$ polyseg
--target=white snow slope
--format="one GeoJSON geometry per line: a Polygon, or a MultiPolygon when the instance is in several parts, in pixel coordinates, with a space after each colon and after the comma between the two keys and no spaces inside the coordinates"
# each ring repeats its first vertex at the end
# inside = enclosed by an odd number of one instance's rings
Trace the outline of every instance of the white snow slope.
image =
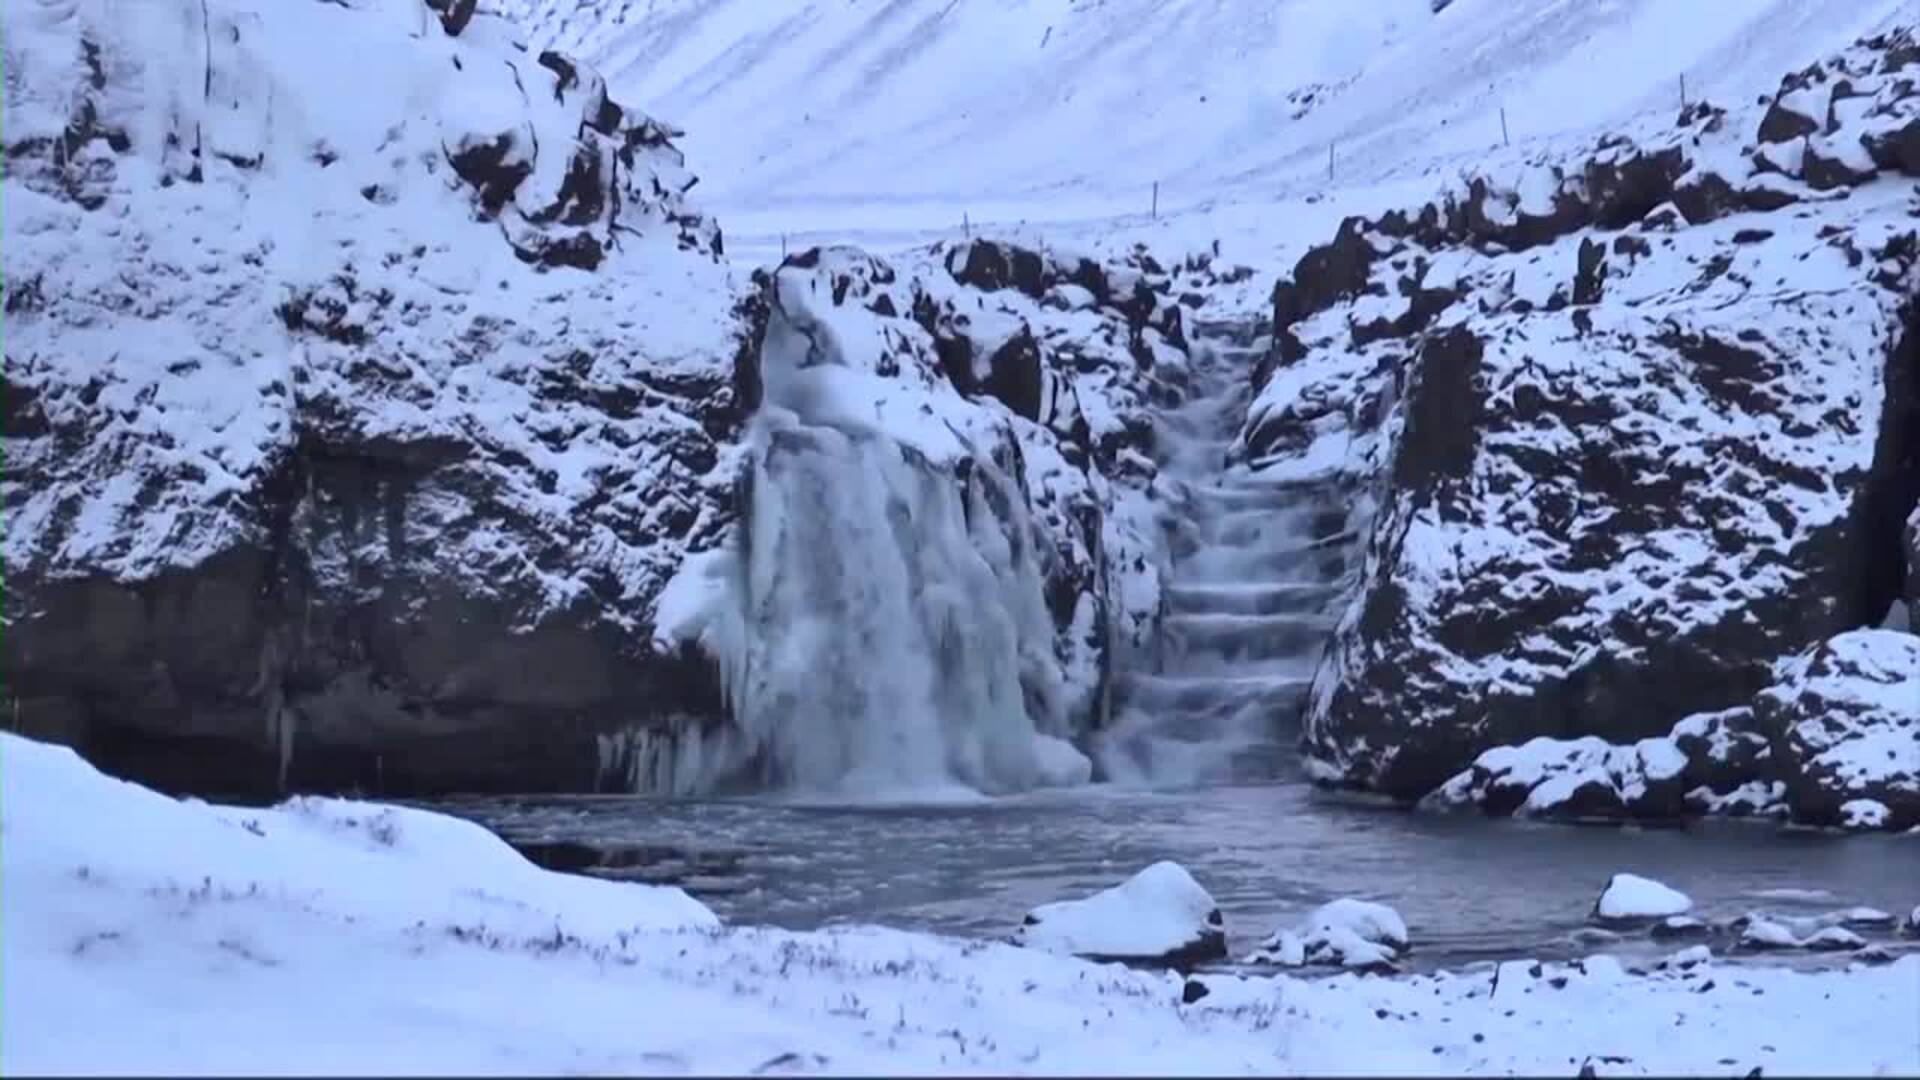
{"type": "Polygon", "coordinates": [[[953,227],[965,209],[974,221],[1058,221],[1146,214],[1157,181],[1162,214],[1219,200],[1265,202],[1456,169],[1501,152],[1504,137],[1521,154],[1547,139],[1677,110],[1683,76],[1688,97],[1735,107],[1777,87],[1781,74],[1917,10],[1910,0],[1456,0],[1438,14],[1423,0],[536,0],[492,0],[544,41],[594,59],[616,91],[688,129],[687,152],[703,166],[704,198],[735,235],[833,225],[845,229],[953,227]]]}
{"type": "Polygon", "coordinates": [[[1179,977],[1097,965],[1041,952],[860,927],[804,934],[717,926],[712,914],[677,890],[540,872],[475,825],[420,811],[313,798],[259,811],[176,801],[100,774],[65,749],[0,734],[0,1073],[319,1074],[487,1073],[922,1074],[931,1072],[1520,1074],[1569,1075],[1591,1057],[1600,1075],[1711,1073],[1886,1075],[1920,1072],[1920,956],[1882,967],[1815,974],[1711,965],[1634,977],[1603,956],[1566,968],[1505,964],[1496,999],[1487,972],[1393,980],[1206,977],[1209,995],[1185,1006],[1179,977]]]}

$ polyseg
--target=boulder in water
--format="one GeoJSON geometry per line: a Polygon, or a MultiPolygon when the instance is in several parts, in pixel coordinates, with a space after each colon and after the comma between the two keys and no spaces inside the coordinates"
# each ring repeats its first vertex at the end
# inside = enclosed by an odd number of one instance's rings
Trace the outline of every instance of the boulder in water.
{"type": "Polygon", "coordinates": [[[1246,962],[1287,966],[1321,965],[1363,970],[1396,970],[1399,959],[1410,950],[1410,937],[1403,917],[1388,905],[1351,898],[1340,898],[1320,906],[1293,928],[1277,930],[1246,958],[1246,962]]]}
{"type": "Polygon", "coordinates": [[[1014,939],[1018,945],[1092,959],[1185,963],[1222,958],[1226,954],[1223,916],[1213,898],[1181,865],[1163,860],[1144,869],[1121,884],[1084,898],[1045,904],[1031,910],[1014,939]]]}
{"type": "Polygon", "coordinates": [[[1703,937],[1711,936],[1711,927],[1702,920],[1686,915],[1667,916],[1654,924],[1649,931],[1651,937],[1656,940],[1666,940],[1703,937]]]}
{"type": "Polygon", "coordinates": [[[1894,914],[1880,909],[1864,906],[1855,906],[1834,913],[1828,917],[1832,924],[1857,929],[1867,929],[1890,930],[1896,927],[1898,920],[1894,914]]]}
{"type": "Polygon", "coordinates": [[[1764,915],[1750,914],[1734,922],[1739,934],[1734,947],[1746,951],[1766,951],[1796,948],[1801,944],[1791,929],[1778,920],[1764,915]]]}
{"type": "Polygon", "coordinates": [[[1595,918],[1603,922],[1628,922],[1663,918],[1684,914],[1692,909],[1692,900],[1685,894],[1657,881],[1629,873],[1616,873],[1596,902],[1592,913],[1595,918]]]}
{"type": "Polygon", "coordinates": [[[1696,944],[1683,949],[1661,960],[1655,967],[1659,970],[1678,970],[1682,971],[1711,963],[1712,953],[1709,947],[1703,944],[1696,944]]]}
{"type": "Polygon", "coordinates": [[[1857,933],[1843,926],[1834,925],[1823,928],[1799,941],[1799,947],[1816,951],[1855,951],[1866,947],[1867,942],[1857,933]]]}

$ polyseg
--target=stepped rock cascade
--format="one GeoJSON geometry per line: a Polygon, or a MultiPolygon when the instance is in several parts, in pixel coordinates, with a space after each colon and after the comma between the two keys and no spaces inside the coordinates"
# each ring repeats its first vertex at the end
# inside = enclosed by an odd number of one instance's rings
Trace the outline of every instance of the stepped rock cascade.
{"type": "Polygon", "coordinates": [[[1353,498],[1350,483],[1331,474],[1228,461],[1250,392],[1248,374],[1268,346],[1263,327],[1248,322],[1198,322],[1195,326],[1194,378],[1188,399],[1162,414],[1163,476],[1184,487],[1184,515],[1169,526],[1172,573],[1155,653],[1120,681],[1116,723],[1102,738],[1097,758],[1105,774],[1116,781],[1171,785],[1271,778],[1292,766],[1291,725],[1299,714],[1325,644],[1335,627],[1335,603],[1352,585],[1366,502],[1353,498]]]}

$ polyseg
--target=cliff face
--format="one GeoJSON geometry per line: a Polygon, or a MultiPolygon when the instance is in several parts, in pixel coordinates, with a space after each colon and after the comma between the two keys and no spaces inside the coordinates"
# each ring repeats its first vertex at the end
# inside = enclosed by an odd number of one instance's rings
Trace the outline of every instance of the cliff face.
{"type": "Polygon", "coordinates": [[[1905,34],[1875,39],[1786,81],[1756,136],[1735,130],[1718,109],[1696,103],[1668,131],[1599,141],[1580,161],[1542,161],[1517,176],[1468,176],[1452,195],[1415,211],[1347,221],[1334,242],[1309,252],[1274,292],[1276,344],[1241,442],[1250,460],[1297,458],[1335,436],[1365,450],[1349,466],[1374,478],[1379,503],[1362,583],[1321,668],[1305,720],[1305,742],[1323,777],[1417,798],[1492,748],[1541,736],[1626,741],[1665,734],[1687,714],[1748,704],[1771,680],[1776,662],[1846,630],[1877,623],[1904,586],[1902,523],[1914,504],[1917,385],[1911,332],[1916,248],[1907,183],[1920,164],[1903,151],[1920,113],[1914,78],[1920,55],[1905,34]]]}
{"type": "MultiPolygon", "coordinates": [[[[696,554],[718,551],[739,528],[741,477],[752,469],[746,423],[761,402],[770,281],[730,270],[718,228],[685,199],[694,182],[666,126],[609,98],[598,74],[568,56],[527,50],[511,27],[465,3],[292,1],[261,11],[232,3],[32,0],[6,9],[5,665],[12,726],[76,743],[104,765],[173,787],[231,792],[293,788],[586,790],[635,778],[620,751],[636,734],[732,723],[716,655],[657,627],[661,594],[696,554]]],[[[925,356],[911,394],[957,403],[999,430],[1020,520],[1038,522],[1035,606],[1052,617],[1044,650],[1059,667],[1055,710],[1069,729],[1095,722],[1113,643],[1150,634],[1155,603],[1139,442],[1155,358],[1183,359],[1169,275],[983,245],[927,255],[897,286],[884,340],[925,356]],[[1108,569],[1122,557],[1137,565],[1121,590],[1108,569]]]]}
{"type": "Polygon", "coordinates": [[[594,730],[639,713],[711,707],[715,697],[699,666],[644,648],[652,600],[685,553],[716,544],[732,517],[725,446],[746,415],[736,384],[737,318],[717,229],[681,199],[692,180],[660,125],[608,99],[597,78],[560,56],[525,54],[497,20],[447,18],[419,3],[276,5],[269,13],[168,0],[138,6],[28,2],[7,11],[6,669],[20,727],[63,733],[109,764],[190,788],[359,784],[397,789],[590,784],[594,730]]]}

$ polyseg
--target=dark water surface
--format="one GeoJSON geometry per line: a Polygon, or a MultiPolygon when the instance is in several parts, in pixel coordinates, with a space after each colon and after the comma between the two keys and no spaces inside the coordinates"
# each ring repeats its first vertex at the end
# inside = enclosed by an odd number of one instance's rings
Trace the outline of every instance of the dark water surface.
{"type": "Polygon", "coordinates": [[[1497,958],[1661,954],[1680,946],[1631,935],[1613,944],[1580,936],[1595,898],[1612,872],[1632,870],[1690,893],[1700,917],[1729,917],[1753,910],[1804,916],[1862,904],[1904,915],[1920,900],[1920,835],[1830,835],[1749,822],[1706,822],[1684,829],[1576,826],[1417,813],[1355,802],[1296,782],[1172,792],[1087,788],[970,804],[927,806],[823,806],[766,800],[666,801],[621,797],[542,797],[445,800],[432,806],[479,821],[547,865],[618,878],[681,885],[729,921],[803,929],[866,922],[974,937],[1005,937],[1031,906],[1106,888],[1159,858],[1180,861],[1214,895],[1226,917],[1232,955],[1241,956],[1260,938],[1334,896],[1356,896],[1391,903],[1408,919],[1420,969],[1497,958]]]}

